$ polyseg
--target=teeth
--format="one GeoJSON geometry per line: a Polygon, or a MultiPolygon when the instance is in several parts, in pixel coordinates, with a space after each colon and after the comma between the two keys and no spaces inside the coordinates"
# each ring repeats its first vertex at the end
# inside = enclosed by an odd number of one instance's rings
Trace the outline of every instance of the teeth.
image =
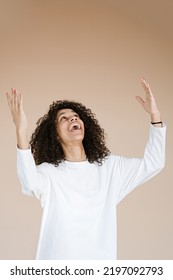
{"type": "Polygon", "coordinates": [[[80,131],[80,125],[75,123],[76,124],[71,125],[69,129],[70,131],[73,130],[78,130],[79,129],[80,131]]]}

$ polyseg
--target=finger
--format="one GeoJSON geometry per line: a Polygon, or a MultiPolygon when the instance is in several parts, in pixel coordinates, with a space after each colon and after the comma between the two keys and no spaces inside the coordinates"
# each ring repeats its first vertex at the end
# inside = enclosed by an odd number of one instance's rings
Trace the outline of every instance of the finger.
{"type": "Polygon", "coordinates": [[[11,104],[9,94],[8,92],[5,93],[6,95],[8,105],[10,108],[11,110],[11,104]]]}
{"type": "Polygon", "coordinates": [[[12,94],[7,92],[6,93],[6,94],[8,105],[11,111],[13,109],[12,102],[12,94]]]}
{"type": "Polygon", "coordinates": [[[14,89],[14,108],[17,112],[18,108],[18,93],[16,89],[14,89]]]}
{"type": "Polygon", "coordinates": [[[11,93],[6,93],[9,107],[10,107],[11,111],[13,111],[17,110],[17,93],[16,89],[12,88],[11,89],[11,93]]]}
{"type": "Polygon", "coordinates": [[[153,93],[152,93],[149,83],[148,86],[148,93],[150,97],[153,97],[153,93]]]}
{"type": "Polygon", "coordinates": [[[20,98],[21,93],[20,95],[16,89],[14,89],[14,99],[15,109],[18,110],[20,109],[21,97],[20,98]]]}
{"type": "Polygon", "coordinates": [[[23,94],[20,93],[19,98],[19,108],[22,109],[23,109],[23,94]]]}
{"type": "Polygon", "coordinates": [[[149,83],[148,84],[144,78],[142,78],[141,81],[143,87],[147,95],[147,96],[152,97],[153,96],[149,83]]]}
{"type": "Polygon", "coordinates": [[[139,96],[136,96],[136,100],[142,105],[145,103],[143,99],[139,96]]]}
{"type": "Polygon", "coordinates": [[[141,81],[141,83],[143,87],[146,92],[148,91],[148,84],[144,78],[142,78],[141,81]]]}
{"type": "Polygon", "coordinates": [[[11,88],[11,104],[13,111],[15,107],[15,89],[13,88],[11,88]]]}

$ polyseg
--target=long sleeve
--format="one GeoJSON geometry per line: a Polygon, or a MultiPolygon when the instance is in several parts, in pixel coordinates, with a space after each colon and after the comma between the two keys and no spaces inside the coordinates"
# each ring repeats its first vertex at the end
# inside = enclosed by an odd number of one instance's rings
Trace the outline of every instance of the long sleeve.
{"type": "Polygon", "coordinates": [[[119,189],[117,195],[117,204],[131,191],[136,187],[142,184],[154,176],[158,173],[164,168],[165,162],[165,150],[166,128],[165,124],[162,128],[155,127],[151,124],[149,134],[149,138],[142,158],[131,158],[119,157],[119,164],[120,184],[119,189]]]}
{"type": "Polygon", "coordinates": [[[40,200],[42,206],[44,206],[45,200],[47,196],[50,186],[50,182],[49,177],[47,173],[46,163],[41,164],[40,166],[36,166],[35,163],[33,156],[31,152],[31,149],[23,150],[17,148],[17,171],[18,177],[22,186],[22,191],[24,194],[31,195],[35,195],[36,198],[40,200]]]}

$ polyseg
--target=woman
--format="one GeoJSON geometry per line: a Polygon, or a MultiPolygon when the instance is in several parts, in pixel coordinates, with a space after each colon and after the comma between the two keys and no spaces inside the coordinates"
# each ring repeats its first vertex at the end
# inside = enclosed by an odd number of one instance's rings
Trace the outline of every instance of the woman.
{"type": "Polygon", "coordinates": [[[166,127],[162,123],[160,114],[153,94],[148,83],[142,78],[142,85],[146,94],[146,100],[136,96],[138,101],[151,117],[149,138],[142,158],[126,158],[121,156],[111,155],[105,143],[104,131],[100,126],[91,110],[79,103],[65,100],[53,102],[48,111],[37,123],[37,127],[29,143],[27,132],[27,120],[23,108],[23,97],[14,89],[6,95],[16,128],[17,144],[17,165],[18,175],[22,185],[23,192],[29,195],[34,194],[41,202],[43,209],[42,221],[36,259],[86,259],[117,259],[117,239],[116,206],[129,192],[155,175],[164,167],[165,157],[165,139],[166,127]]]}

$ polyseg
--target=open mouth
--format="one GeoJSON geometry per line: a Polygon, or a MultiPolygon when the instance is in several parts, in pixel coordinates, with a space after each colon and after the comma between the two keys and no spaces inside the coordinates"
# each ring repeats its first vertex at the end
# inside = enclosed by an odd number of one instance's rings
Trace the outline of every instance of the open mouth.
{"type": "Polygon", "coordinates": [[[73,123],[71,126],[70,124],[69,131],[74,131],[81,130],[81,127],[79,123],[73,123]]]}

